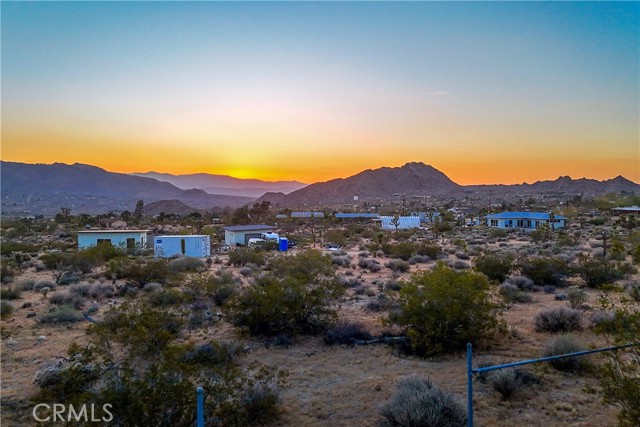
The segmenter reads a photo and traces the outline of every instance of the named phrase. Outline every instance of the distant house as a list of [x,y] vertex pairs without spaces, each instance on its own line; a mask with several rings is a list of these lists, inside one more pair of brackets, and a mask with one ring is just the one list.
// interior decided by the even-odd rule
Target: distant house
[[543,212],[502,212],[502,213],[486,215],[486,224],[491,227],[506,229],[515,228],[529,230],[534,230],[544,223],[549,223],[552,229],[557,229],[565,227],[567,218],[561,215],[554,215],[552,222],[551,222],[549,213]]
[[310,217],[324,218],[324,212],[310,211],[306,211],[308,212],[291,212],[291,217],[294,218],[312,218]]
[[368,213],[364,212],[366,213],[335,213],[335,218],[349,219],[358,218],[378,218],[381,216],[377,213]]
[[147,243],[147,230],[87,230],[83,231],[78,231],[78,250],[86,249],[101,244],[110,244],[116,247],[125,248],[145,247]]
[[164,258],[172,257],[178,255],[184,255],[190,257],[196,257],[200,258],[210,256],[210,235],[162,235],[154,238],[154,256]]
[[615,215],[640,215],[640,206],[636,205],[632,206],[626,207],[617,207],[612,209],[612,213]]
[[247,245],[250,238],[260,238],[262,233],[267,233],[273,231],[275,227],[263,224],[258,224],[256,225],[246,225],[230,226],[224,227],[225,233],[225,242],[227,246]]
[[409,229],[414,228],[420,228],[420,216],[401,216],[397,217],[398,221],[397,228],[394,222],[394,216],[381,216],[380,218],[383,231],[384,230]]

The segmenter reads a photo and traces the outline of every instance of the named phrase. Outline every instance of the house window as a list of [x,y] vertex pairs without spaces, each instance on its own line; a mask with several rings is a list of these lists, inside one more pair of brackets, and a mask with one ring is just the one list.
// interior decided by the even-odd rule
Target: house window
[[135,248],[136,242],[135,243],[135,238],[127,238],[126,241],[126,247],[129,249]]
[[497,227],[498,225],[498,220],[492,219],[491,222],[491,226],[493,227]]
[[526,228],[531,228],[531,220],[527,220],[526,223]]
[[97,239],[97,245],[110,244],[111,244],[111,239]]
[[517,220],[517,227],[519,228],[523,228],[524,226],[524,220]]
[[506,220],[505,223],[505,227],[509,228],[513,227],[513,220]]

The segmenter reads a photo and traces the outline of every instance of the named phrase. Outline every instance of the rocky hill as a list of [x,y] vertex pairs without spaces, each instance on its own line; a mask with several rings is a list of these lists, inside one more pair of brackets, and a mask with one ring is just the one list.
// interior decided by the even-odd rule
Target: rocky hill
[[165,182],[161,182],[154,179],[110,172],[94,166],[78,163],[70,165],[61,163],[47,164],[28,164],[2,161],[0,172],[2,186],[2,202],[4,214],[26,215],[53,215],[63,207],[71,208],[72,213],[102,213],[110,211],[134,210],[136,201],[142,199],[146,203],[161,200],[175,199],[199,209],[210,209],[216,207],[237,207],[251,200],[251,198],[209,194],[202,190],[184,190]]
[[281,200],[280,204],[289,206],[314,205],[319,203],[334,204],[352,202],[357,195],[359,201],[368,200],[388,199],[398,195],[415,196],[454,194],[460,193],[463,188],[451,180],[443,173],[429,165],[419,162],[413,162],[396,168],[386,167],[373,170],[366,170],[348,178],[341,178],[309,185],[288,195]]

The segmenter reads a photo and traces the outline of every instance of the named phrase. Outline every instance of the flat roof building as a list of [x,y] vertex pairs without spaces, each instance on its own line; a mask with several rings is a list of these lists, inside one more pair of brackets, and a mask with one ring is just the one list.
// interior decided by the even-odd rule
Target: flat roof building
[[225,242],[227,246],[247,245],[250,238],[260,238],[262,233],[268,233],[273,231],[275,227],[263,224],[257,224],[255,225],[246,225],[230,226],[224,227],[225,233]]

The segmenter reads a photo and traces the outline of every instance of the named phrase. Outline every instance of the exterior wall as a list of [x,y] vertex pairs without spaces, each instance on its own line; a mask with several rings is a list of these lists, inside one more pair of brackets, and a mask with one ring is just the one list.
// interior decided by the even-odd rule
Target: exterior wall
[[[399,224],[397,229],[403,229],[420,228],[420,218],[417,216],[405,216],[403,217],[399,217]],[[391,223],[394,217],[390,216],[380,216],[382,228],[384,230],[394,230],[397,228]]]
[[[486,218],[486,225],[492,227],[504,229],[516,228],[517,229],[534,230],[538,228],[541,224],[549,222],[548,220],[538,219],[524,219],[520,218],[506,219],[494,219]],[[565,219],[556,219],[553,225],[553,229],[559,229],[564,228],[565,224]],[[518,221],[523,221],[523,225],[521,226],[518,225]],[[493,221],[497,221],[497,225]]]
[[204,235],[178,235],[174,236],[157,236],[154,240],[154,257],[170,257],[182,254],[182,240],[185,240],[185,251],[184,255],[190,257],[198,257],[198,258],[210,256],[210,236]]
[[268,230],[257,230],[235,231],[231,231],[225,230],[225,244],[229,246],[235,246],[238,244],[243,245],[247,245],[250,238],[260,238],[262,233],[268,232]]
[[106,232],[94,233],[78,233],[78,249],[86,249],[90,247],[98,245],[98,240],[109,240],[113,246],[127,248],[127,240],[132,238],[135,240],[135,244],[141,246],[146,246],[147,238],[146,233],[137,232],[125,233],[116,233],[105,231]]

